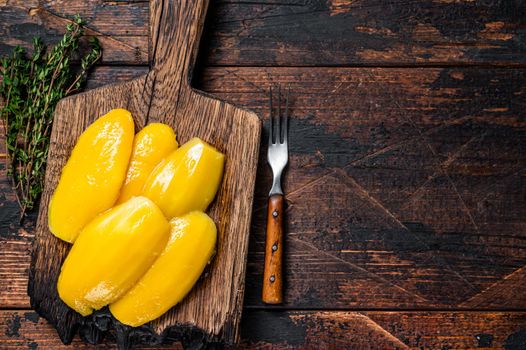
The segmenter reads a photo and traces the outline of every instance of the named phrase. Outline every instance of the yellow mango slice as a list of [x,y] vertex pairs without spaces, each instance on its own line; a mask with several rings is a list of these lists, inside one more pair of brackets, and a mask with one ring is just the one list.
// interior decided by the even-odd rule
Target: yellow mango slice
[[152,266],[133,288],[128,291],[123,297],[110,305],[110,311],[122,323],[132,326],[138,326],[157,318],[182,300],[196,282],[214,253],[215,249],[217,233],[215,224],[207,215],[201,212],[192,212],[182,217],[171,219],[171,233],[169,241],[162,253]]
[[63,169],[59,182],[49,204],[48,221],[50,231],[59,238],[68,242],[73,242],[84,226],[98,214],[112,207],[119,196],[120,189],[124,181],[132,149],[134,134],[134,123],[130,112],[123,109],[114,109],[97,120],[82,133],[73,149],[70,157]]
[[170,126],[160,123],[152,123],[143,128],[135,137],[134,142],[133,149],[125,181],[123,186],[117,203],[122,203],[134,196],[140,195],[142,189],[147,178],[158,163],[172,152],[177,149],[178,145],[174,131]]
[[134,285],[150,267],[163,250],[170,235],[170,225],[158,207],[149,199],[138,196],[99,215],[84,228],[75,242],[62,267],[57,286],[60,298],[69,306],[85,317],[89,314],[116,300]]
[[224,155],[208,144],[198,138],[193,138],[167,157],[155,168],[146,181],[142,193],[158,205],[166,217],[170,218],[183,215],[191,211],[198,210],[204,211],[214,198],[222,178],[224,162]]

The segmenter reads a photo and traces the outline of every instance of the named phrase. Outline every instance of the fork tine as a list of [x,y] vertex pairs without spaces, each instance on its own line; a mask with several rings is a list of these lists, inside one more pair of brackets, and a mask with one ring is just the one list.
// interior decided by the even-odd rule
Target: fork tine
[[283,143],[287,144],[288,139],[289,119],[289,104],[290,88],[290,84],[288,84],[285,102],[285,109],[284,120],[283,124],[282,129],[284,129],[283,134]]
[[274,127],[273,116],[273,101],[272,84],[269,88],[269,96],[270,94],[269,103],[269,142],[268,140],[269,145],[272,144],[273,144],[273,131]]
[[281,111],[281,84],[278,84],[278,104],[277,123],[276,137],[275,138],[277,144],[281,143],[281,120],[282,116]]

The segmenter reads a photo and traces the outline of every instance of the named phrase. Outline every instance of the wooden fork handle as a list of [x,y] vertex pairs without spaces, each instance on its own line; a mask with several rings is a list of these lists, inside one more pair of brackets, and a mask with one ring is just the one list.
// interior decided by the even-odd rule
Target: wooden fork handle
[[268,202],[266,241],[264,275],[262,298],[263,302],[269,304],[278,304],[282,303],[282,273],[283,239],[283,205],[284,197],[280,194],[270,195]]

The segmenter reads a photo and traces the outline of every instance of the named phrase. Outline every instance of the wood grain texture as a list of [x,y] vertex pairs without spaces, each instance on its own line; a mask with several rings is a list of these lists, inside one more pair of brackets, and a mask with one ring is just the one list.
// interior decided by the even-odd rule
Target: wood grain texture
[[522,1],[489,0],[485,1],[428,0],[412,1],[360,0],[340,0],[236,1],[224,0],[212,8],[210,34],[206,39],[211,49],[206,63],[214,65],[294,66],[405,65],[452,64],[524,64],[526,3]]
[[279,194],[274,194],[268,198],[267,219],[264,272],[263,277],[262,302],[269,304],[280,304],[283,300],[283,285],[282,270],[283,248],[283,238],[285,233],[283,232],[284,214],[284,196]]
[[[526,309],[526,294],[519,292],[526,288],[526,238],[525,154],[526,142],[525,117],[526,71],[518,69],[437,68],[428,69],[318,68],[252,68],[220,67],[204,69],[195,79],[196,86],[216,96],[266,115],[268,98],[265,86],[279,81],[292,84],[291,108],[290,167],[284,179],[288,202],[285,243],[287,251],[284,263],[287,286],[284,297],[284,307],[301,308],[444,309]],[[262,146],[258,173],[247,271],[246,306],[262,306],[261,299],[268,191],[272,180]],[[32,239],[30,234],[2,225],[5,262],[16,268],[5,267],[5,279],[0,279],[0,289],[5,288],[6,293],[0,293],[0,304],[6,307],[28,307],[25,291],[28,245],[14,242]],[[16,216],[16,208],[8,183],[3,183],[1,192],[7,220]],[[119,67],[104,68],[107,80],[119,79]]]
[[[212,2],[204,40],[206,49],[202,54],[204,62],[210,65],[305,66],[350,65],[502,64],[523,66],[526,62],[526,33],[524,29],[526,14],[526,2],[517,0],[453,1],[444,0],[402,1],[366,0],[334,0],[242,1],[221,0]],[[5,53],[18,43],[29,48],[33,35],[42,35],[49,42],[57,42],[66,22],[79,12],[88,22],[88,34],[98,36],[104,45],[104,63],[144,64],[148,62],[148,1],[69,0],[66,7],[63,1],[12,0],[0,2],[0,30],[0,34],[4,39],[0,45],[0,54]]]
[[[283,308],[329,308],[349,311],[262,311],[261,294],[264,255],[267,192],[272,179],[264,158],[260,156],[249,249],[245,303],[248,307],[241,322],[242,348],[275,349],[405,348],[454,349],[484,348],[525,349],[526,273],[526,217],[525,102],[526,70],[490,67],[494,65],[525,67],[525,1],[375,1],[218,0],[211,3],[199,58],[201,63],[192,86],[266,116],[268,83],[293,83],[291,168],[284,180],[288,197],[285,271],[287,286]],[[90,21],[90,32],[103,40],[106,63],[133,65],[98,67],[88,84],[89,88],[133,78],[144,73],[151,49],[148,40],[148,2],[143,0],[91,1],[36,1],[0,0],[0,55],[16,44],[28,45],[36,33],[50,42],[58,40],[66,19],[78,12]],[[16,209],[8,183],[0,183],[0,307],[30,307],[26,293],[29,246],[34,234],[30,223],[21,229],[15,225]],[[57,349],[61,345],[53,328],[41,319],[34,325],[35,314],[25,311],[3,311],[0,333],[0,347]],[[448,68],[266,68],[249,66],[452,66]],[[111,338],[99,348],[114,348]],[[485,67],[461,68],[454,65],[481,65]],[[384,311],[359,312],[355,309],[379,309]],[[85,346],[76,337],[74,347]]]
[[[258,87],[270,81],[290,85],[294,93],[291,99],[290,169],[283,181],[288,202],[285,244],[287,251],[284,263],[287,286],[284,297],[284,307],[321,308],[457,308],[475,297],[481,307],[513,309],[526,307],[521,291],[526,287],[526,277],[523,267],[526,263],[526,176],[526,135],[525,100],[519,97],[525,94],[526,71],[517,69],[438,68],[434,69],[320,68],[231,68],[210,68],[203,76],[202,88],[226,99],[261,112],[266,108],[266,92]],[[271,182],[270,169],[260,161],[248,271],[247,298],[248,305],[260,305],[261,277],[264,255],[267,189]],[[499,290],[500,298],[492,299],[490,290]],[[501,288],[500,281],[508,281],[506,290]]]
[[[110,334],[105,341],[97,345],[87,344],[78,337],[75,337],[70,345],[64,345],[58,336],[56,329],[36,312],[32,310],[2,310],[0,313],[0,347],[4,350],[11,350],[28,349],[33,350],[40,349],[59,350],[78,349],[82,350],[93,349],[118,349]],[[181,345],[175,344],[170,349],[181,349]],[[134,349],[151,349],[154,347],[145,347],[139,346]]]
[[86,35],[98,37],[104,49],[102,63],[146,64],[148,60],[148,26],[149,6],[148,1],[130,1],[124,2],[100,0],[79,1],[29,0],[0,1],[0,34],[3,39],[0,43],[0,55],[7,53],[16,45],[20,45],[29,49],[32,45],[33,36],[40,36],[46,44],[52,44],[58,42],[62,36],[66,25],[71,22],[75,14],[80,14],[87,23]]
[[[208,1],[165,1],[151,2],[151,21],[152,45],[151,56],[152,68],[149,73],[130,82],[107,86],[61,100],[56,109],[46,175],[46,183],[37,224],[28,289],[32,307],[45,317],[56,327],[63,342],[70,342],[79,327],[84,338],[95,342],[107,331],[106,327],[109,321],[116,333],[117,342],[124,347],[162,337],[179,338],[184,341],[200,339],[204,342],[217,341],[230,343],[236,340],[243,299],[245,269],[252,201],[260,134],[260,120],[255,114],[238,108],[194,90],[189,85]],[[224,179],[215,202],[210,209],[210,214],[218,226],[219,241],[216,255],[208,274],[181,304],[147,326],[133,329],[108,320],[109,314],[104,311],[84,319],[63,304],[57,295],[56,284],[60,268],[70,246],[55,238],[47,229],[47,204],[56,185],[61,171],[79,134],[96,118],[113,108],[125,108],[131,111],[138,129],[151,122],[163,122],[172,125],[177,132],[179,142],[184,143],[192,137],[197,136],[210,143],[226,154],[226,160]]]
[[247,312],[243,320],[242,332],[243,344],[248,349],[383,349],[471,349],[478,348],[516,350],[523,349],[526,345],[525,313],[486,312],[378,312],[289,311],[252,311]]
[[[473,349],[477,348],[492,349],[521,350],[526,346],[526,313],[522,312],[354,312],[281,311],[245,310],[241,330],[241,345],[231,349],[344,349],[350,348],[355,349]],[[96,349],[76,338],[70,346],[64,346],[56,336],[56,330],[33,311],[18,311],[6,310],[0,312],[0,343],[3,349],[71,349]],[[110,337],[98,345],[97,349],[116,349]],[[178,344],[166,345],[162,348],[171,349],[181,349]],[[154,347],[138,347],[138,349],[146,349]]]

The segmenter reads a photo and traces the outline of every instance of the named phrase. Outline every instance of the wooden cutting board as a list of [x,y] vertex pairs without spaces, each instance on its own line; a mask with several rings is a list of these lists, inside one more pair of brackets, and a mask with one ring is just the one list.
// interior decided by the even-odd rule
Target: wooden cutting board
[[[198,347],[207,342],[236,342],[242,307],[245,271],[253,195],[261,128],[260,119],[253,113],[236,107],[191,88],[190,81],[209,0],[154,0],[150,6],[150,55],[151,69],[148,74],[126,83],[111,85],[63,99],[56,108],[45,182],[33,248],[28,291],[32,307],[55,326],[62,341],[69,344],[77,331],[85,341],[95,342],[105,335],[113,337],[121,347],[142,343],[156,344],[180,338],[186,346]],[[47,220],[49,199],[56,186],[62,169],[79,135],[91,122],[114,108],[126,108],[134,115],[137,131],[150,122],[163,122],[175,127],[179,143],[183,143],[196,135],[215,146],[226,155],[225,173],[222,185],[209,212],[217,224],[219,236],[217,253],[209,270],[183,302],[158,319],[140,328],[130,328],[120,324],[104,309],[91,316],[84,318],[66,306],[57,295],[56,284],[60,269],[70,245],[54,237],[48,229]]]

